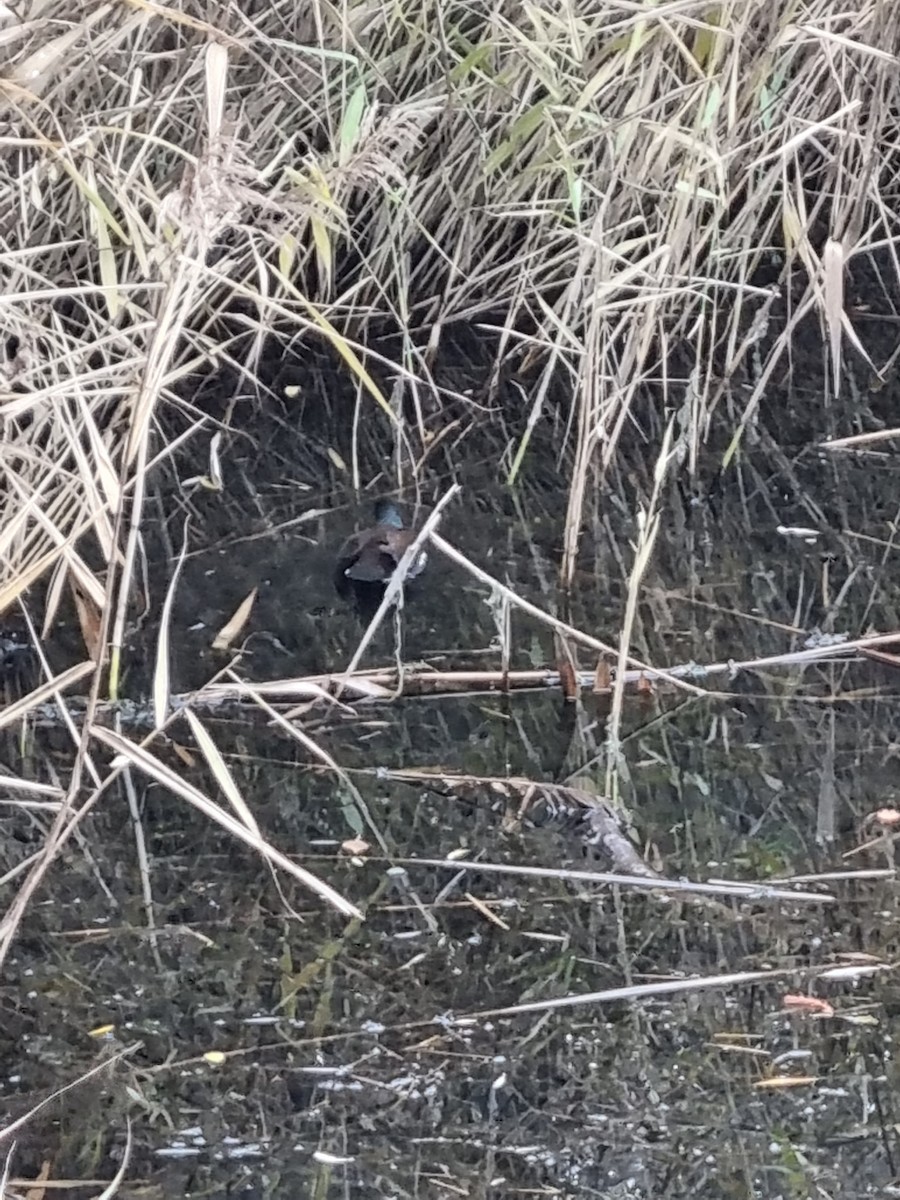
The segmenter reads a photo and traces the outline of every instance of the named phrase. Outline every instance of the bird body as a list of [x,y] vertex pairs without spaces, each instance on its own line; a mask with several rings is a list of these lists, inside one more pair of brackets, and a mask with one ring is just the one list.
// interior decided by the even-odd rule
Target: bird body
[[[335,574],[335,585],[340,595],[347,596],[350,592],[377,588],[384,589],[403,555],[416,536],[414,531],[405,527],[401,515],[390,501],[379,501],[375,507],[375,524],[348,537],[338,552]],[[407,580],[413,579],[424,570],[428,556],[422,550],[407,572]]]

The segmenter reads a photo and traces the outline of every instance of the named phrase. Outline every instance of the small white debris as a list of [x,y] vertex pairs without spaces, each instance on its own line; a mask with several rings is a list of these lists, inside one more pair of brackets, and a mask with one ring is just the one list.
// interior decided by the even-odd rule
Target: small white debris
[[783,536],[803,539],[808,545],[814,545],[821,535],[821,531],[812,528],[802,527],[794,527],[779,525],[776,528],[776,532]]

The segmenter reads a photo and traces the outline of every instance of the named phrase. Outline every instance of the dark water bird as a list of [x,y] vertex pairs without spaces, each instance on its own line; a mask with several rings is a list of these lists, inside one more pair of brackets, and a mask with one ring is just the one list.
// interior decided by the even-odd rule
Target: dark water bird
[[[370,527],[353,534],[342,545],[338,553],[334,576],[335,588],[343,599],[353,599],[362,615],[371,617],[380,603],[387,585],[405,551],[416,536],[415,531],[406,527],[396,506],[391,501],[381,500],[375,504],[375,523]],[[412,564],[406,576],[407,583],[420,575],[426,566],[427,556],[423,549]]]

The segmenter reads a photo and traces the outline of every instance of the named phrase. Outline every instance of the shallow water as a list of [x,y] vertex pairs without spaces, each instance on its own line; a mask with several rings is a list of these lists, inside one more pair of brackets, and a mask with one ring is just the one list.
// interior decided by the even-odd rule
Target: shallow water
[[[511,830],[498,794],[398,782],[391,771],[437,770],[604,787],[607,711],[593,695],[567,705],[553,692],[410,699],[307,714],[302,726],[348,773],[364,804],[281,731],[236,715],[204,718],[266,835],[367,911],[362,924],[331,912],[155,784],[136,780],[149,853],[158,945],[148,935],[126,797],[114,792],[83,826],[90,853],[73,845],[29,912],[0,988],[6,1037],[0,1093],[4,1110],[16,1114],[119,1049],[140,1043],[128,1057],[47,1107],[18,1137],[12,1175],[32,1179],[48,1159],[52,1178],[110,1179],[121,1162],[130,1112],[133,1142],[124,1195],[361,1196],[887,1196],[900,1179],[892,1036],[898,997],[891,971],[853,981],[811,982],[805,971],[863,953],[891,962],[899,929],[895,880],[833,882],[833,903],[701,903],[563,882],[411,864],[467,846],[486,862],[582,868],[593,862],[577,829],[559,818]],[[893,865],[891,844],[842,858],[866,839],[866,814],[893,801],[899,740],[897,675],[867,662],[748,672],[710,682],[725,694],[698,699],[667,689],[626,700],[618,773],[638,845],[667,877],[763,879],[793,873]],[[829,429],[846,429],[849,411],[832,404],[826,430],[816,425],[815,397],[794,396],[792,413],[774,406],[732,473],[717,482],[712,461],[694,495],[668,489],[662,530],[643,589],[633,651],[655,665],[761,657],[800,648],[811,632],[897,628],[894,476],[886,459],[830,456],[815,447]],[[254,586],[260,590],[239,672],[256,681],[343,668],[361,629],[331,590],[329,553],[367,512],[325,450],[331,444],[349,462],[346,426],[302,423],[286,404],[259,409],[223,451],[227,494],[193,493],[190,546],[173,613],[173,687],[199,687],[230,661],[209,641]],[[483,568],[596,637],[615,641],[625,603],[636,507],[648,493],[658,443],[635,436],[623,444],[619,478],[590,500],[575,592],[568,606],[554,589],[567,493],[550,446],[537,442],[515,494],[498,481],[497,448],[468,442],[460,497],[440,532]],[[426,587],[404,613],[404,658],[442,665],[497,664],[497,625],[483,587],[433,554]],[[461,1021],[468,1013],[647,982],[772,967],[798,973],[755,985]],[[27,751],[9,741],[7,767],[44,779],[66,762],[65,742],[39,730]],[[535,620],[513,617],[512,666],[554,664],[554,639]],[[40,815],[2,811],[6,867],[40,843]],[[127,688],[146,696],[156,642],[152,620],[132,637]],[[158,612],[173,568],[161,525],[147,530],[153,612]],[[782,1011],[783,994],[808,991],[833,1003],[834,1018]],[[201,759],[164,755],[199,787],[216,792]],[[358,832],[386,847],[357,863],[337,849]],[[777,533],[778,524],[822,527],[815,546]],[[426,509],[454,477],[437,466],[427,475]],[[392,663],[392,632],[385,627],[366,662]],[[165,527],[171,547],[181,545],[181,515]],[[834,840],[816,836],[833,805]],[[362,466],[375,478],[375,437]],[[772,1076],[793,1077],[793,1086],[761,1087]]]

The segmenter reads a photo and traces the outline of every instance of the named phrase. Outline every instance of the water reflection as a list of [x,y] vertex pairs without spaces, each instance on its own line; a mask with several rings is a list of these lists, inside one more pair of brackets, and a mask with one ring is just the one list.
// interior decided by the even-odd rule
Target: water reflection
[[[583,840],[562,820],[515,827],[490,789],[464,796],[391,776],[418,769],[604,786],[607,710],[588,694],[567,705],[556,693],[517,695],[458,695],[310,713],[304,726],[358,789],[366,817],[343,781],[265,721],[208,720],[235,780],[268,837],[366,909],[364,923],[326,911],[290,878],[273,879],[257,858],[150,782],[138,797],[152,865],[155,943],[148,930],[124,799],[112,795],[84,827],[91,854],[73,852],[29,913],[2,991],[9,1040],[2,1099],[13,1114],[96,1061],[89,1031],[105,1020],[141,1048],[31,1121],[16,1147],[15,1173],[31,1178],[51,1156],[55,1175],[111,1177],[123,1152],[125,1111],[135,1119],[130,1180],[146,1180],[153,1194],[374,1195],[780,1196],[815,1182],[826,1194],[872,1194],[895,1180],[893,1074],[884,1025],[893,1009],[891,977],[819,985],[839,1014],[830,1021],[781,1011],[782,984],[460,1023],[469,1012],[659,979],[769,966],[803,967],[894,954],[896,890],[880,881],[835,883],[833,905],[718,904],[591,888],[567,881],[459,873],[408,863],[463,848],[489,862],[580,867],[591,861]],[[762,878],[839,866],[867,813],[890,800],[898,735],[895,677],[885,668],[844,664],[736,677],[723,696],[701,700],[669,690],[627,700],[618,768],[637,841],[667,876]],[[777,535],[787,489],[829,511],[832,495],[853,496],[855,527],[876,537],[892,481],[850,462],[807,456],[780,469],[750,455],[711,507],[687,502],[674,486],[639,606],[634,653],[656,664],[770,655],[799,645],[809,630],[898,625],[884,548],[851,535],[837,518],[828,552]],[[197,533],[179,590],[173,622],[175,689],[202,686],[227,660],[210,649],[211,636],[254,587],[261,589],[240,671],[257,680],[331,670],[350,660],[360,625],[332,591],[331,555],[359,516],[341,479],[321,485],[321,459],[291,458],[284,420],[257,418],[253,452],[242,444],[226,462],[254,498],[239,521],[233,497],[197,496]],[[599,493],[588,510],[575,593],[566,603],[554,592],[566,492],[553,460],[537,447],[514,498],[497,480],[496,461],[470,459],[461,503],[447,514],[442,535],[498,578],[589,632],[613,641],[622,619],[637,507],[654,460],[632,447],[631,505]],[[404,611],[404,658],[454,664],[496,662],[496,622],[483,588],[436,556],[418,599]],[[511,667],[554,662],[554,638],[532,618],[513,615]],[[25,857],[43,833],[18,815],[3,816],[8,863]],[[134,639],[130,684],[147,688],[156,640]],[[163,540],[148,531],[157,612],[170,572]],[[172,759],[199,787],[216,791],[200,760],[187,749]],[[29,750],[34,777],[46,778],[57,752],[40,740]],[[395,647],[388,622],[367,659],[389,664]],[[835,809],[835,845],[818,839],[824,797]],[[890,843],[846,861],[859,866],[890,862]],[[371,856],[340,852],[352,836],[376,846]],[[774,1075],[794,1076],[795,1087],[759,1088]],[[434,500],[450,478],[433,472]]]

